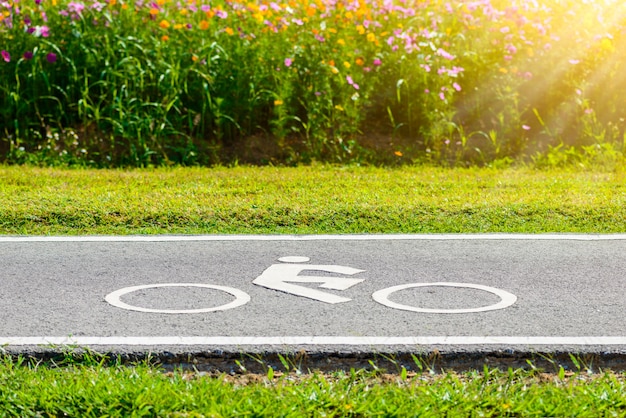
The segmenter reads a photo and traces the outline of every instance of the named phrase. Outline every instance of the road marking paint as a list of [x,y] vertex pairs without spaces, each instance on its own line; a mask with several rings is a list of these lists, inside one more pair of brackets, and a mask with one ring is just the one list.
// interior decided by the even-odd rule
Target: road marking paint
[[569,346],[626,346],[626,336],[502,336],[420,336],[404,337],[364,336],[360,337],[346,336],[283,336],[265,337],[243,336],[119,336],[108,337],[82,336],[57,337],[50,336],[40,337],[0,337],[0,346],[72,345],[81,346],[243,346],[294,346],[313,345],[372,346],[398,346],[447,345],[451,346],[476,345],[535,346],[548,346],[552,345]]
[[396,234],[320,235],[183,235],[179,236],[169,235],[141,235],[119,236],[0,236],[0,243],[41,242],[178,242],[201,241],[309,241],[332,240],[374,241],[379,240],[568,240],[589,241],[626,240],[626,234],[495,234]]
[[[446,282],[434,282],[432,283],[411,283],[390,287],[377,291],[372,294],[372,298],[377,302],[385,306],[401,310],[423,313],[436,313],[440,314],[453,313],[472,313],[503,309],[512,305],[518,300],[516,296],[503,290],[478,284]],[[394,293],[401,290],[418,287],[429,287],[434,286],[464,288],[478,289],[492,293],[501,298],[501,301],[495,304],[477,308],[457,309],[436,309],[415,307],[394,302],[389,300],[389,296]]]
[[267,268],[262,274],[252,281],[251,283],[267,288],[332,304],[347,302],[352,299],[343,297],[302,286],[292,284],[293,282],[298,283],[322,283],[318,287],[334,290],[346,290],[355,285],[364,281],[364,279],[359,279],[340,277],[300,276],[301,271],[318,271],[350,275],[361,273],[366,271],[350,267],[335,265],[311,265],[302,263],[308,261],[309,257],[288,256],[277,259],[283,262],[295,259],[297,264],[274,264]]
[[[164,284],[151,284],[127,287],[117,290],[106,295],[105,300],[110,304],[116,307],[128,310],[151,313],[181,314],[198,313],[202,313],[227,310],[239,307],[246,304],[250,301],[250,297],[247,293],[235,288],[224,286],[206,284],[192,283],[166,283]],[[176,310],[153,309],[140,307],[122,302],[120,298],[125,295],[136,291],[154,288],[162,288],[165,287],[198,287],[219,290],[235,296],[235,300],[229,303],[215,307],[194,309]]]

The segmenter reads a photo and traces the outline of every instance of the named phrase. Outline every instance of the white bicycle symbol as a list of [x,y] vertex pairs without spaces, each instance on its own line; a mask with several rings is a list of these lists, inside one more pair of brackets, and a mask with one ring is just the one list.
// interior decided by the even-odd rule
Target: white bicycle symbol
[[[470,313],[483,312],[507,308],[516,302],[517,297],[511,293],[500,289],[478,284],[450,282],[431,282],[427,283],[411,283],[389,287],[372,293],[373,300],[385,306],[400,310],[422,313]],[[250,301],[251,297],[240,289],[226,286],[196,283],[163,283],[126,287],[107,294],[105,300],[110,304],[116,307],[128,310],[150,313],[184,314],[199,313],[205,313],[233,309],[244,305]],[[318,265],[304,264],[311,260],[307,257],[295,256],[279,257],[280,264],[274,264],[267,268],[261,275],[254,279],[252,283],[263,287],[332,304],[347,302],[352,299],[301,286],[292,283],[321,283],[320,288],[336,290],[345,290],[365,280],[360,278],[309,276],[299,275],[304,271],[320,271],[330,273],[336,273],[351,276],[366,271],[350,267],[334,265]],[[131,293],[142,290],[168,287],[192,287],[205,288],[222,291],[235,297],[234,301],[215,307],[192,309],[153,309],[132,305],[122,301],[122,297]],[[389,299],[393,293],[403,290],[418,287],[450,287],[475,289],[491,293],[501,298],[500,302],[482,307],[462,309],[437,309],[416,307],[395,302]]]

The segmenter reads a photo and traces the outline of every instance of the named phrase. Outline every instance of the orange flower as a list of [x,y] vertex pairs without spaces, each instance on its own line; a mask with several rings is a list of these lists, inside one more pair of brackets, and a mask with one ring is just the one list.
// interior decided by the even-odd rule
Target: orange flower
[[163,19],[159,24],[160,27],[164,29],[166,29],[170,27],[170,23],[167,20]]
[[199,24],[199,28],[202,30],[207,30],[209,27],[209,22],[206,20],[201,20]]
[[356,58],[355,61],[356,65],[361,66],[365,65],[364,64],[364,59],[360,57]]
[[230,27],[226,27],[224,30],[228,35],[232,35],[234,34],[234,30]]
[[165,35],[164,34],[161,38],[162,41],[165,42],[169,40],[169,36]]
[[153,7],[153,8],[150,9],[149,13],[154,16],[158,14],[159,12],[159,10],[158,9]]

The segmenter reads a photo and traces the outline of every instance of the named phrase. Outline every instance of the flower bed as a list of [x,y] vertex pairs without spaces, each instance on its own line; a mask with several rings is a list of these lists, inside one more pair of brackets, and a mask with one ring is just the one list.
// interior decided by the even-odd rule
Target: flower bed
[[1,0],[0,9],[0,161],[87,164],[98,166],[222,163],[227,149],[231,159],[240,159],[251,138],[264,149],[276,150],[265,162],[292,163],[313,160],[341,161],[356,160],[389,163],[423,161],[442,163],[480,164],[534,157],[537,161],[566,160],[582,153],[624,154],[624,36],[626,7],[615,1],[586,1],[478,0],[474,1],[328,0],[279,2],[184,0],[129,1]]

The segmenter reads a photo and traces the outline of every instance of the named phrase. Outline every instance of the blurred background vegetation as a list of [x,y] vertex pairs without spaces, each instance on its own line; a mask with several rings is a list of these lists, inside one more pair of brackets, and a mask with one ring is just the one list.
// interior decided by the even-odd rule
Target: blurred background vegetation
[[387,165],[425,163],[447,166],[505,166],[521,163],[540,167],[601,165],[610,167],[622,163],[626,154],[625,105],[625,5],[611,0],[584,2],[571,0],[536,2],[528,0],[431,1],[333,0],[266,1],[188,0],[123,1],[7,0],[0,7],[0,162],[101,167],[234,164],[238,163],[292,165],[317,161]]

